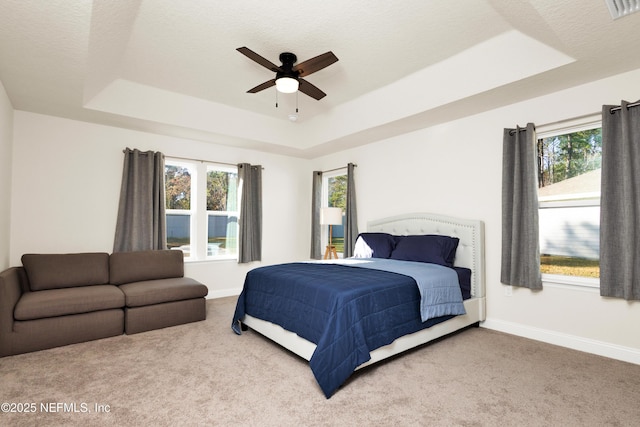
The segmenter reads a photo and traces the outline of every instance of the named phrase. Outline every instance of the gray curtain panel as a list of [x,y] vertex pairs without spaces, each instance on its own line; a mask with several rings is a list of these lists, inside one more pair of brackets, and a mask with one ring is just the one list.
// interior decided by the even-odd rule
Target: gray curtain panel
[[622,298],[626,300],[640,300],[640,257],[637,253],[640,249],[640,106],[629,107],[629,102],[623,101],[620,106],[604,105],[602,112],[602,147],[600,245],[600,292],[602,296]]
[[240,207],[240,212],[238,221],[239,231],[238,259],[239,263],[245,263],[261,260],[262,220],[262,167],[259,165],[251,165],[246,163],[238,164],[238,183],[241,196]]
[[121,252],[166,249],[165,187],[164,182],[164,157],[162,153],[150,151],[144,152],[127,148],[124,152],[124,163],[118,212],[114,242],[113,252]]
[[310,255],[311,259],[322,259],[321,236],[320,212],[322,201],[322,171],[314,171],[312,181],[312,195],[311,218],[311,248]]
[[530,122],[525,128],[504,129],[503,144],[502,197],[502,245],[501,268],[501,283],[533,289],[542,289],[540,263],[538,209],[536,157],[536,139],[535,126]]
[[353,256],[353,251],[358,234],[356,197],[354,171],[356,165],[350,162],[347,167],[347,190],[346,213],[346,221],[344,233],[344,237],[345,241],[344,246],[344,258]]

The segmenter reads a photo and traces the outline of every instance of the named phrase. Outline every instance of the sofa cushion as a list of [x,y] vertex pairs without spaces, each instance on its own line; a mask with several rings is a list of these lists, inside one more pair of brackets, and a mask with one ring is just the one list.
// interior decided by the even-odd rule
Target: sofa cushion
[[109,284],[109,253],[73,253],[71,254],[24,254],[21,259],[28,278],[31,290],[35,291],[83,286]]
[[169,302],[205,297],[208,292],[208,288],[203,284],[191,278],[184,277],[177,278],[143,281],[125,284],[118,287],[125,293],[125,303],[127,307],[137,307]]
[[172,250],[153,250],[151,251],[121,252],[114,253],[109,257],[110,271],[110,283],[118,285],[134,282],[157,279],[176,278],[184,276],[184,256],[182,251]]
[[15,308],[14,313],[15,320],[29,320],[91,312],[124,307],[125,298],[124,293],[116,286],[108,285],[89,286],[28,292],[22,295]]

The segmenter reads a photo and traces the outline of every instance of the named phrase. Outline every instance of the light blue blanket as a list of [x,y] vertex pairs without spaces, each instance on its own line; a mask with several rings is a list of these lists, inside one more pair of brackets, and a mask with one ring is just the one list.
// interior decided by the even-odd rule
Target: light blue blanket
[[429,319],[447,315],[461,315],[466,314],[464,306],[457,273],[453,269],[436,264],[377,258],[350,258],[342,260],[335,260],[330,262],[359,267],[381,270],[405,275],[413,278],[417,283],[421,297],[421,318],[423,322]]

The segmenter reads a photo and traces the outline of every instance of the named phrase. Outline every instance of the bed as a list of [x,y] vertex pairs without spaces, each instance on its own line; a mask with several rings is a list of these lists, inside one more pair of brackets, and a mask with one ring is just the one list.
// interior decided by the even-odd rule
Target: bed
[[[367,224],[367,232],[361,234],[356,245],[356,258],[331,262],[326,261],[290,263],[256,268],[248,273],[232,321],[232,329],[238,334],[249,327],[308,361],[315,377],[325,396],[329,399],[354,371],[485,320],[484,229],[482,221],[419,213],[396,216],[372,221]],[[421,238],[436,239],[448,251],[450,242],[456,242],[451,253],[435,263],[394,256],[410,242],[422,242]],[[363,253],[361,244],[364,239],[371,243],[373,238],[387,241],[391,235],[394,242],[389,254],[379,255],[381,250],[376,247],[374,255]],[[436,295],[433,305],[425,304],[426,297]],[[434,290],[426,290],[422,286],[430,286],[434,282]],[[452,276],[457,284],[451,287]]]

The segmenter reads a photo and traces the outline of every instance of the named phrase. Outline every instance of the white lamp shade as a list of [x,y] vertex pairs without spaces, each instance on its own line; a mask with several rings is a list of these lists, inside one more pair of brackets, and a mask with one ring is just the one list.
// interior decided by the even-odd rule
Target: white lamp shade
[[337,207],[322,207],[321,212],[320,223],[324,225],[342,225],[342,209]]
[[293,93],[297,91],[299,86],[298,80],[290,77],[281,77],[276,80],[276,87],[279,92],[286,93]]

